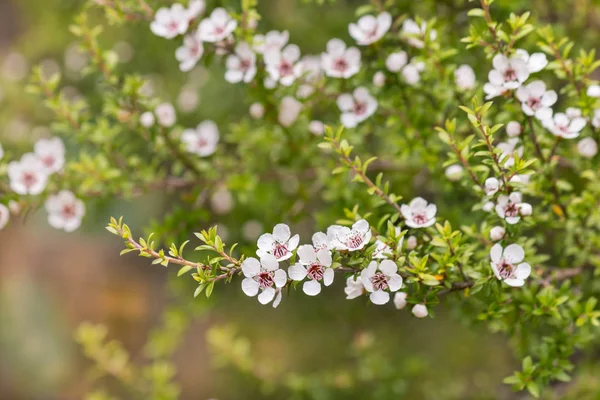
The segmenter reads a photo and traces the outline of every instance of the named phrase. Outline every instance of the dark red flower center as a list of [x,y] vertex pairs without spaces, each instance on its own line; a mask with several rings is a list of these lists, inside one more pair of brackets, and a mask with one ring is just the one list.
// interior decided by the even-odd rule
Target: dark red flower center
[[289,251],[286,244],[278,243],[280,242],[276,242],[273,244],[273,248],[272,252],[274,256],[278,259],[283,257],[287,255]]
[[374,289],[379,290],[383,290],[387,289],[389,285],[388,282],[388,278],[381,272],[377,272],[375,275],[370,278]]
[[258,274],[256,279],[259,284],[260,288],[264,289],[267,288],[272,287],[274,284],[274,273],[269,271],[263,271]]
[[316,280],[320,280],[323,278],[325,270],[323,266],[315,263],[315,264],[310,265],[307,271],[307,276],[311,279]]

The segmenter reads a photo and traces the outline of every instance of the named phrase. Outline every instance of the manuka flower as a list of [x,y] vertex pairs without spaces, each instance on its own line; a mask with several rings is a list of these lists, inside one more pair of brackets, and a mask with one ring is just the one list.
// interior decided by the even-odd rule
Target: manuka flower
[[289,96],[285,96],[282,100],[280,105],[280,109],[278,115],[278,122],[284,127],[289,127],[295,123],[304,105],[293,97]]
[[338,78],[348,78],[354,75],[360,70],[361,62],[361,55],[359,50],[354,47],[347,48],[345,43],[342,40],[334,38],[327,43],[327,51],[321,54],[321,62],[323,70],[327,76]]
[[241,268],[245,278],[241,284],[243,292],[250,297],[254,297],[260,292],[258,299],[261,304],[265,305],[272,301],[277,295],[278,299],[275,299],[273,306],[276,307],[280,300],[281,293],[280,289],[286,284],[287,280],[286,272],[280,268],[275,257],[269,254],[265,254],[260,257],[260,261],[252,257],[248,258],[242,262]]
[[366,246],[371,239],[372,235],[368,222],[363,219],[354,223],[351,229],[350,228],[337,225],[330,226],[327,230],[327,238],[332,249],[352,251],[360,250]]
[[588,137],[579,141],[577,145],[577,149],[579,154],[586,158],[593,158],[598,152],[598,145],[594,139],[590,137]]
[[[529,70],[526,62],[519,57],[516,56],[509,58],[501,54],[499,54],[494,57],[492,62],[494,68],[489,72],[488,77],[490,84],[503,90],[510,90],[518,88],[529,76]],[[488,96],[491,94],[487,90]]]
[[225,81],[232,83],[243,82],[247,83],[251,81],[256,74],[256,56],[248,44],[244,42],[240,42],[235,48],[234,54],[228,56],[226,63],[227,70],[225,74]]
[[538,120],[543,121],[552,117],[552,111],[551,106],[555,104],[557,100],[557,95],[555,91],[551,90],[547,91],[545,83],[539,80],[529,83],[528,85],[519,87],[516,92],[516,96],[522,104],[522,109],[525,114],[529,116],[535,116]]
[[425,199],[418,197],[410,201],[409,205],[403,204],[401,207],[401,212],[406,221],[406,225],[412,228],[424,228],[432,226],[436,220],[435,216],[437,212],[437,207],[433,204],[429,204]]
[[472,67],[468,65],[464,64],[457,68],[454,73],[455,81],[456,86],[461,90],[469,90],[474,88],[476,81],[475,73]]
[[307,279],[303,285],[303,289],[304,293],[310,296],[315,296],[321,292],[321,281],[325,286],[329,286],[333,283],[334,277],[334,271],[331,267],[332,263],[332,258],[330,253],[327,249],[316,250],[312,245],[304,245],[299,247],[297,253],[299,257],[299,262],[289,267],[288,272],[290,279],[297,281],[301,281]]
[[253,41],[253,47],[256,52],[260,54],[263,54],[270,51],[279,51],[287,44],[289,39],[289,35],[288,31],[269,31],[266,35],[258,34],[254,36]]
[[366,15],[362,17],[355,23],[351,23],[349,26],[349,32],[353,39],[360,45],[368,45],[381,39],[390,28],[392,22],[392,18],[390,14],[386,12],[383,12],[376,16]]
[[375,112],[378,106],[377,100],[372,96],[369,93],[367,89],[363,87],[359,87],[354,90],[353,94],[344,93],[339,96],[337,100],[338,107],[342,112],[340,119],[343,125],[348,128],[354,128],[361,122],[365,120]]
[[12,190],[18,194],[27,195],[27,194],[34,195],[40,194],[45,188],[48,180],[47,169],[35,154],[31,153],[27,153],[18,161],[13,161],[9,163],[7,172],[10,180],[10,186]]
[[155,109],[155,114],[159,125],[166,127],[170,127],[174,125],[176,121],[176,113],[174,108],[172,104],[168,103],[160,103]]
[[303,64],[299,62],[300,58],[300,50],[298,46],[291,43],[281,50],[271,50],[264,53],[264,60],[266,65],[266,69],[272,79],[277,82],[285,86],[290,86],[302,73]]
[[36,142],[34,146],[34,152],[44,167],[47,174],[49,175],[53,173],[61,171],[65,162],[65,148],[61,139],[57,137],[49,139],[41,139]]
[[388,303],[390,299],[390,292],[397,292],[402,286],[403,279],[397,272],[398,269],[396,263],[390,260],[383,260],[378,265],[377,261],[371,261],[371,262],[366,269],[362,270],[361,274],[362,282],[366,290],[371,293],[370,295],[370,299],[373,304],[380,305]]
[[512,192],[509,196],[503,195],[499,195],[495,208],[497,215],[501,218],[505,219],[508,224],[515,224],[519,222],[522,216],[526,216],[531,214],[532,208],[530,204],[522,202],[522,196],[520,192]]
[[224,8],[219,7],[214,9],[209,17],[206,18],[201,21],[198,27],[198,33],[199,37],[202,41],[214,43],[219,42],[229,37],[237,27],[237,21],[230,16]]
[[273,255],[277,261],[283,261],[291,258],[293,251],[298,247],[299,241],[299,235],[297,234],[292,237],[289,226],[281,223],[275,226],[272,234],[266,233],[260,236],[257,242],[258,247],[257,254],[260,258],[266,255]]
[[528,70],[530,73],[534,73],[538,72],[542,70],[547,66],[548,62],[546,55],[543,53],[534,53],[530,55],[528,52],[522,49],[517,49],[515,53],[518,57],[522,59],[527,65]]
[[51,226],[56,229],[61,229],[67,232],[71,232],[75,230],[80,226],[82,218],[85,214],[85,206],[82,200],[76,198],[74,194],[66,189],[56,194],[51,196],[46,200],[45,207],[48,213],[48,221]]
[[203,45],[200,39],[196,33],[191,35],[186,35],[183,41],[183,45],[176,50],[175,55],[176,58],[180,63],[179,67],[181,71],[189,71],[193,69],[202,56],[204,51]]
[[349,276],[346,281],[346,286],[344,290],[347,299],[351,300],[361,296],[365,291],[365,289],[363,285],[361,276]]
[[570,139],[577,138],[580,134],[581,130],[585,127],[587,123],[586,119],[581,116],[581,110],[574,108],[568,108],[565,113],[557,113],[552,117],[544,121],[543,124],[553,135],[566,139]]
[[202,122],[194,129],[187,129],[182,133],[181,140],[185,145],[187,151],[196,154],[201,157],[209,156],[215,152],[219,139],[219,133],[218,128],[213,121],[208,120]]
[[156,35],[169,39],[171,39],[186,32],[189,26],[190,16],[188,10],[180,4],[175,3],[169,8],[164,7],[157,10],[155,14],[154,19],[150,26],[151,31]]
[[521,263],[524,259],[524,250],[519,244],[512,244],[503,249],[503,247],[499,244],[495,244],[490,251],[491,267],[496,277],[510,286],[516,287],[523,286],[525,282],[524,280],[530,276],[531,272],[531,266],[527,263]]

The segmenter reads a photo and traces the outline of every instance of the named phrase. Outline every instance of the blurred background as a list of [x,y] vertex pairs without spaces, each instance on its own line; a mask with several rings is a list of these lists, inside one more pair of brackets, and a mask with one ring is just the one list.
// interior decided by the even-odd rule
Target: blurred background
[[[193,299],[193,282],[174,279],[174,270],[155,266],[130,254],[119,258],[122,243],[103,229],[110,216],[126,215],[131,227],[144,227],[150,219],[160,226],[169,202],[158,193],[133,202],[115,201],[89,204],[83,227],[74,234],[63,234],[47,226],[43,212],[12,223],[0,233],[0,398],[13,400],[54,399],[81,399],[94,387],[106,387],[118,395],[122,389],[108,379],[97,379],[73,335],[83,321],[106,325],[109,338],[121,341],[135,363],[143,364],[156,344],[149,332],[169,320],[167,332],[184,337],[173,358],[178,371],[175,379],[181,389],[181,399],[290,399],[289,387],[303,388],[295,398],[338,399],[398,398],[417,399],[525,399],[500,382],[518,366],[508,342],[482,325],[469,325],[458,315],[448,315],[443,304],[436,309],[435,319],[417,320],[390,307],[377,309],[359,301],[349,302],[343,298],[343,282],[339,278],[332,289],[315,299],[300,294],[286,298],[277,310],[246,299],[237,284],[223,287],[208,301],[203,296]],[[37,138],[52,135],[48,127],[52,117],[38,99],[23,92],[32,66],[39,64],[48,76],[60,71],[66,79],[63,92],[71,98],[93,95],[94,80],[80,78],[80,72],[89,62],[66,29],[84,2],[79,0],[0,0],[0,140],[5,148],[25,151]],[[152,35],[145,23],[109,31],[105,44],[115,50],[124,70],[141,72],[150,80],[147,90],[174,103],[184,124],[192,126],[206,117],[220,122],[241,117],[248,112],[240,89],[224,82],[221,68],[198,68],[187,75],[178,71],[173,44]],[[330,36],[348,38],[347,24],[354,20],[354,9],[365,2],[340,0],[334,6],[289,0],[260,1],[262,31],[290,29],[291,40],[307,52],[318,53]],[[575,39],[582,48],[598,48],[600,41],[600,8],[595,0],[510,0],[498,5],[499,20],[505,10],[531,10],[537,20],[556,24],[558,32]],[[265,227],[251,215],[225,215],[232,200],[226,195],[214,201],[211,222],[224,222],[219,232],[230,242],[253,243]],[[466,26],[467,0],[406,2],[406,12],[428,18],[448,18],[458,26]],[[583,366],[577,385],[556,388],[556,398],[600,398],[599,366]],[[488,65],[473,61],[479,80],[484,80]],[[293,228],[305,238],[312,227],[299,224]],[[229,220],[243,223],[238,233],[227,229]],[[451,32],[458,38],[465,32]],[[219,102],[204,100],[219,97]]]

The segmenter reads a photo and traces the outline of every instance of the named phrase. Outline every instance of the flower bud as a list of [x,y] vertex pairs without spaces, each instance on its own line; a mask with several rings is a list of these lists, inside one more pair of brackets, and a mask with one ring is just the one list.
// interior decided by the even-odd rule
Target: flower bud
[[468,90],[472,89],[475,85],[476,80],[474,70],[468,65],[464,64],[459,67],[454,73],[455,79],[455,83],[459,89]]
[[497,178],[492,177],[485,180],[484,188],[486,195],[490,196],[498,192],[500,185],[500,184]]
[[263,105],[260,103],[256,102],[250,105],[249,112],[250,116],[254,119],[261,119],[264,115],[265,110]]
[[230,191],[225,187],[217,189],[211,197],[210,201],[212,210],[215,214],[222,215],[226,214],[231,211],[234,206],[234,200],[232,195]]
[[515,137],[520,135],[522,131],[522,128],[520,124],[516,121],[512,121],[507,124],[506,128],[506,132],[509,137]]
[[462,166],[457,164],[455,164],[446,168],[445,173],[446,178],[451,181],[457,181],[462,177],[463,173],[464,170]]
[[140,117],[140,124],[144,127],[149,128],[154,125],[155,121],[155,118],[153,113],[149,112],[144,112]]
[[279,114],[278,119],[279,123],[284,127],[289,127],[294,124],[297,119],[300,112],[302,110],[303,104],[294,98],[290,96],[285,96],[281,102]]
[[489,201],[485,203],[482,208],[483,211],[490,212],[494,209],[495,205],[493,202]]
[[592,138],[588,137],[578,141],[577,148],[580,155],[586,158],[593,158],[598,152],[598,146],[596,142]]
[[406,65],[407,61],[407,54],[403,50],[399,52],[391,53],[387,58],[385,63],[387,68],[390,72],[398,72]]
[[413,306],[412,311],[413,315],[418,318],[424,318],[428,316],[428,311],[426,305],[422,304],[417,304]]
[[591,97],[600,97],[600,85],[592,85],[590,86],[589,86],[587,91],[587,95]]
[[491,240],[496,241],[498,241],[504,238],[505,233],[505,229],[500,226],[496,226],[492,228],[490,232],[490,236]]
[[386,81],[385,75],[382,71],[378,71],[374,74],[373,79],[373,85],[377,87],[383,87],[385,84],[385,79]]
[[418,243],[417,240],[417,239],[414,235],[410,235],[412,236],[409,236],[406,242],[406,246],[408,250],[412,250],[416,248]]
[[311,133],[317,136],[322,136],[324,133],[324,124],[320,121],[314,120],[309,123],[309,124],[308,128]]
[[519,205],[519,214],[522,216],[530,216],[532,213],[532,207],[530,204],[526,203],[522,203],[520,204]]
[[174,125],[176,121],[176,115],[174,107],[169,103],[162,103],[156,107],[155,112],[158,123],[162,126],[166,127],[170,127]]
[[404,292],[397,292],[394,297],[394,303],[395,307],[399,310],[404,308],[405,307],[407,303],[406,299],[408,295]]

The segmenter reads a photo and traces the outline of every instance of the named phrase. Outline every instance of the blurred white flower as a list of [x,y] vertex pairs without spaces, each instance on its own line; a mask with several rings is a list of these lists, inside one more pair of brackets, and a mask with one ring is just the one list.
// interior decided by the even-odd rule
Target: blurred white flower
[[448,180],[453,181],[459,181],[462,176],[464,172],[464,168],[460,165],[459,164],[455,164],[447,167],[445,171],[445,175]]
[[176,59],[180,62],[179,66],[180,70],[185,72],[189,71],[195,67],[197,63],[203,55],[204,50],[202,42],[196,33],[184,36],[183,45],[176,50],[175,55]]
[[158,9],[155,14],[154,19],[150,26],[151,31],[156,35],[164,38],[171,39],[179,35],[183,34],[188,30],[190,17],[189,19],[188,10],[181,5],[176,3],[169,8],[163,7]]
[[256,73],[256,56],[248,44],[244,42],[240,42],[235,48],[234,54],[228,56],[226,63],[227,70],[225,74],[225,80],[231,83],[244,82],[248,83],[253,79]]
[[[215,214],[220,215],[224,215],[230,212],[233,208],[235,204],[231,191],[227,189],[227,187],[222,186],[217,189],[211,196],[210,201],[211,207]],[[221,232],[221,226],[218,231]]]
[[29,64],[26,57],[22,54],[18,52],[9,52],[4,58],[2,69],[2,77],[8,81],[19,81],[23,79],[28,75],[29,71]]
[[587,90],[587,95],[591,97],[600,97],[600,85],[590,85]]
[[258,34],[254,36],[253,41],[253,47],[256,52],[260,54],[263,54],[269,51],[280,51],[287,44],[289,39],[289,35],[288,31],[269,31],[266,35]]
[[206,7],[205,0],[191,0],[188,5],[187,11],[188,17],[191,21],[191,19],[195,19],[196,17],[204,12]]
[[483,204],[482,209],[482,210],[487,212],[491,212],[493,211],[495,207],[495,203],[491,201],[487,201],[487,202]]
[[404,51],[398,51],[400,52],[395,52],[388,55],[385,62],[386,68],[391,72],[398,72],[407,64],[408,60],[407,53]]
[[140,124],[144,127],[149,128],[153,126],[155,122],[155,118],[153,113],[148,111],[143,113],[140,116]]
[[523,154],[523,146],[517,147],[518,142],[518,138],[511,138],[506,142],[498,143],[496,147],[500,149],[502,153],[498,159],[503,162],[505,167],[511,167],[515,162],[514,158],[515,152],[521,158]]
[[213,154],[216,150],[219,139],[219,131],[217,125],[211,120],[202,121],[195,129],[188,129],[184,130],[181,136],[181,140],[185,145],[187,151],[196,154],[201,157],[206,157]]
[[401,212],[406,221],[406,225],[412,228],[424,228],[432,226],[436,220],[435,216],[437,212],[437,208],[435,204],[429,204],[425,199],[418,197],[412,200],[408,205],[404,204],[401,207]]
[[308,127],[309,131],[310,132],[314,135],[318,136],[322,136],[323,135],[325,130],[325,126],[322,121],[314,120],[309,123]]
[[385,85],[386,79],[385,75],[382,71],[378,71],[373,75],[373,79],[372,81],[374,86],[381,88],[382,87]]
[[505,229],[501,226],[494,226],[490,231],[490,239],[494,241],[498,241],[503,239],[505,234]]
[[177,106],[180,111],[187,113],[189,113],[197,109],[199,101],[199,92],[197,88],[193,86],[188,84],[182,88],[178,95],[177,100]]
[[[420,26],[412,19],[408,19],[403,22],[402,28],[402,34],[410,45],[417,48],[424,48],[424,41],[427,30],[427,22],[422,22]],[[430,30],[429,39],[432,41],[437,38],[437,31],[433,29]]]
[[290,86],[297,78],[301,76],[303,69],[303,65],[300,61],[300,50],[298,46],[294,44],[290,44],[281,50],[271,50],[263,54],[267,72],[273,80],[285,86]]
[[359,72],[361,64],[361,55],[359,50],[355,47],[347,48],[345,43],[341,39],[333,38],[327,44],[327,51],[321,54],[321,62],[323,70],[327,76],[338,78],[348,78]]
[[594,112],[594,116],[593,116],[591,124],[596,128],[600,128],[600,109],[596,109]]
[[551,106],[555,104],[557,100],[557,95],[555,91],[551,90],[547,91],[545,83],[539,80],[529,83],[528,85],[519,87],[516,92],[516,96],[522,104],[522,109],[525,114],[529,116],[535,116],[538,120],[543,121],[552,118],[552,111]]
[[303,107],[303,104],[294,98],[290,96],[286,96],[281,100],[280,108],[278,116],[278,120],[280,124],[284,127],[289,127],[294,124],[298,117]]
[[252,103],[249,109],[249,113],[252,118],[255,119],[260,119],[264,116],[265,110],[264,106],[260,103],[256,102]]
[[415,304],[412,309],[412,313],[415,317],[420,318],[424,318],[428,316],[428,310],[425,304]]
[[515,121],[510,121],[506,126],[506,132],[509,137],[516,137],[520,135],[522,131],[522,127],[519,122]]
[[398,269],[396,263],[390,260],[383,260],[378,265],[377,261],[371,261],[367,268],[363,269],[361,273],[362,282],[366,290],[371,293],[369,298],[373,304],[380,305],[388,303],[390,299],[390,292],[397,292],[402,286],[403,281],[401,276],[397,272]]
[[574,108],[568,108],[565,113],[557,113],[552,117],[544,121],[543,124],[553,135],[566,139],[572,139],[578,137],[582,129],[586,126],[587,122],[585,118],[582,117],[581,110]]
[[372,236],[369,224],[365,219],[357,221],[353,224],[352,228],[336,225],[328,226],[327,233],[327,238],[332,249],[352,251],[360,250],[368,244]]
[[9,163],[7,171],[10,182],[11,189],[18,194],[27,195],[25,194],[35,195],[40,194],[45,188],[48,180],[47,169],[37,156],[33,153],[28,153],[23,155],[20,161],[13,161]]
[[198,27],[198,32],[199,38],[203,41],[213,43],[221,41],[229,37],[237,27],[237,21],[230,16],[224,8],[218,7],[213,10],[209,17],[206,18],[201,21]]
[[34,152],[43,165],[47,175],[51,175],[53,173],[61,171],[64,166],[65,160],[65,148],[61,139],[57,137],[49,139],[39,139],[34,146]]
[[455,83],[459,89],[464,90],[469,90],[474,88],[476,81],[475,73],[472,67],[468,65],[464,64],[455,70],[454,75],[455,79]]
[[67,190],[61,190],[58,194],[50,196],[45,203],[45,207],[48,213],[48,221],[51,226],[56,229],[61,229],[67,232],[71,232],[75,230],[80,226],[82,218],[85,214],[85,206],[82,200],[76,198],[74,194]]
[[422,62],[415,62],[413,58],[410,63],[403,68],[401,72],[403,78],[405,82],[412,86],[416,85],[420,80],[420,74],[424,69],[426,65]]
[[343,125],[348,128],[356,127],[359,123],[370,117],[376,110],[378,106],[377,100],[371,95],[365,87],[357,87],[352,94],[345,93],[340,95],[337,100],[338,107],[342,112],[340,119]]
[[254,297],[261,291],[258,297],[259,303],[265,305],[272,301],[277,295],[278,299],[276,299],[273,305],[275,308],[279,303],[280,290],[276,290],[282,288],[287,283],[287,276],[285,271],[280,269],[277,261],[273,255],[266,254],[260,257],[260,261],[252,257],[248,258],[242,262],[241,268],[245,278],[241,284],[243,292],[250,297]]
[[418,244],[418,242],[416,236],[412,235],[408,237],[406,246],[407,250],[412,250],[416,248]]
[[596,141],[590,137],[588,137],[583,139],[578,142],[577,147],[579,154],[586,158],[593,158],[598,152],[598,145]]
[[344,290],[347,299],[351,300],[361,296],[365,290],[363,285],[361,276],[351,276],[347,278],[346,283]]
[[299,257],[299,262],[289,267],[288,272],[290,279],[297,281],[301,281],[308,278],[303,285],[303,289],[304,293],[310,296],[317,296],[321,291],[321,281],[325,286],[329,286],[333,283],[334,277],[334,271],[331,267],[332,259],[330,252],[326,249],[316,250],[312,245],[304,245],[299,247],[297,252]]
[[273,255],[279,261],[283,261],[291,258],[293,251],[298,247],[299,241],[299,235],[297,234],[291,237],[291,232],[288,225],[281,223],[273,227],[273,233],[266,233],[260,236],[257,242],[258,249],[256,254],[261,258],[265,255]]
[[496,277],[510,286],[516,287],[523,286],[525,281],[531,274],[531,266],[527,263],[521,263],[524,259],[524,250],[519,244],[511,244],[504,249],[500,244],[495,244],[490,251],[491,267]]
[[368,45],[381,39],[391,27],[392,19],[391,15],[387,12],[383,12],[376,16],[366,15],[362,17],[355,23],[349,24],[349,32],[351,37],[356,40],[358,45]]
[[396,292],[396,293],[393,300],[395,307],[399,310],[404,309],[407,304],[407,300],[406,302],[407,297],[407,293],[403,292]]
[[508,224],[515,224],[519,222],[522,216],[531,215],[531,204],[522,202],[522,194],[519,192],[513,192],[508,196],[504,195],[500,195],[497,200],[497,203],[495,207],[496,212],[499,217],[505,219]]
[[302,75],[307,83],[315,83],[319,81],[323,76],[323,70],[321,64],[321,60],[320,56],[314,55],[306,55],[301,58],[302,70]]
[[498,179],[494,177],[490,177],[489,179],[488,177],[484,183],[484,190],[487,196],[491,196],[496,193],[497,193],[500,188],[500,183]]
[[511,90],[520,87],[522,83],[526,81],[530,73],[526,62],[521,58],[517,56],[514,56],[509,59],[504,54],[498,54],[493,59],[493,69],[489,72],[488,77],[490,84],[503,90]]
[[176,113],[174,108],[172,104],[168,103],[160,103],[155,109],[155,114],[157,118],[158,123],[162,126],[166,127],[170,127],[174,125],[176,121]]

